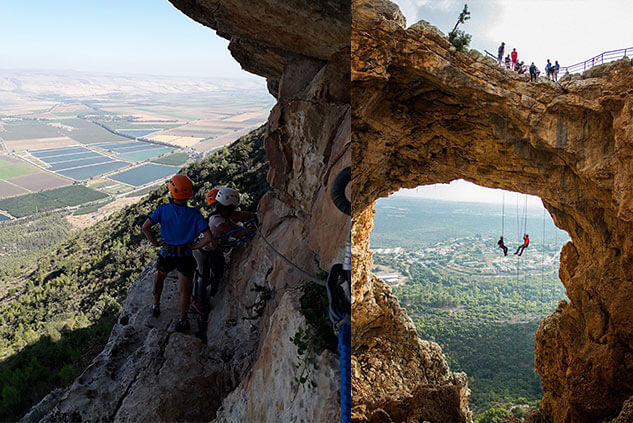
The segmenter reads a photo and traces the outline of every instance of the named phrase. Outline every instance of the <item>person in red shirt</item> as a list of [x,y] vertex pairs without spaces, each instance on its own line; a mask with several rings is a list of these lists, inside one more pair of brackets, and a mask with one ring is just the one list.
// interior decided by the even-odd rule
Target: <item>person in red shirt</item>
[[511,53],[512,65],[512,69],[514,69],[516,68],[516,64],[518,60],[518,53],[517,53],[515,48],[513,48],[513,50]]
[[514,254],[520,256],[521,256],[523,252],[529,245],[529,235],[527,234],[525,234],[523,238],[523,244],[519,246]]

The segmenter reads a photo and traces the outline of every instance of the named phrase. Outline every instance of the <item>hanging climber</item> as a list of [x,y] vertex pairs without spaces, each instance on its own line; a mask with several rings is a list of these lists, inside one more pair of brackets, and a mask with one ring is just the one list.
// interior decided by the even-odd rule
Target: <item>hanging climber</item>
[[[256,218],[256,213],[235,210],[240,202],[239,194],[236,190],[229,188],[211,189],[207,195],[207,203],[211,209],[211,214],[208,220],[210,230],[216,241],[215,245],[210,244],[193,252],[197,265],[197,276],[194,283],[194,288],[191,299],[193,307],[203,316],[207,315],[210,310],[210,300],[208,296],[213,297],[217,292],[220,279],[224,272],[225,263],[224,254],[228,249],[229,240],[227,234],[234,238],[239,239],[252,234],[255,230],[254,226],[240,226],[238,222],[246,222]],[[210,284],[210,292],[207,290]]]
[[520,256],[521,256],[523,252],[529,245],[529,235],[527,234],[525,234],[523,238],[524,243],[519,246],[514,254]]
[[504,254],[504,256],[507,256],[508,249],[506,245],[505,247],[503,236],[500,236],[500,238],[498,242],[497,243],[500,249],[501,248],[503,250]]
[[[190,179],[185,175],[177,174],[172,177],[168,184],[170,195],[170,203],[161,205],[148,217],[142,226],[142,231],[151,244],[157,247],[162,246],[158,259],[154,284],[152,314],[157,318],[160,314],[160,299],[162,292],[164,280],[169,272],[174,269],[178,271],[180,306],[180,318],[176,325],[176,331],[185,332],[189,327],[187,316],[190,304],[191,283],[196,266],[192,251],[210,243],[215,244],[212,234],[207,223],[198,210],[188,207],[187,203],[193,194],[193,185]],[[161,241],[157,241],[151,231],[151,227],[156,224],[160,224]],[[204,236],[196,242],[196,238],[201,232]]]

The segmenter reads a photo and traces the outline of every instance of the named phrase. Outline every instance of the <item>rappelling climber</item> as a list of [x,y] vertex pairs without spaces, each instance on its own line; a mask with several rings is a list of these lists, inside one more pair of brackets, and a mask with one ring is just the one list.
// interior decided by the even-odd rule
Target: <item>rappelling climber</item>
[[[197,273],[191,300],[193,306],[199,314],[205,316],[210,310],[210,303],[209,296],[213,297],[218,289],[219,281],[223,274],[225,265],[224,254],[230,241],[226,235],[230,233],[232,238],[240,239],[254,232],[255,226],[241,226],[238,222],[247,222],[256,218],[256,213],[235,210],[240,202],[239,192],[231,188],[211,189],[207,195],[207,203],[211,209],[211,213],[208,222],[209,229],[216,240],[216,244],[210,244],[193,252],[197,265]],[[209,284],[211,289],[207,291]]]
[[500,238],[498,242],[497,243],[500,249],[501,248],[503,250],[504,254],[504,256],[507,256],[508,249],[507,246],[504,245],[504,241],[503,236],[500,236]]
[[[197,210],[187,206],[187,202],[193,196],[193,185],[190,179],[185,175],[177,174],[172,177],[168,183],[170,195],[170,203],[161,205],[148,217],[142,226],[142,231],[151,244],[157,247],[162,246],[156,265],[157,270],[154,283],[152,313],[157,318],[160,314],[160,299],[163,287],[163,283],[168,273],[174,269],[178,271],[180,306],[180,318],[176,324],[176,331],[185,332],[189,327],[187,316],[190,304],[191,282],[197,265],[191,252],[208,244],[215,245],[212,233],[202,214]],[[151,227],[156,224],[160,224],[161,241],[157,241],[151,231]],[[195,241],[201,232],[204,237]]]
[[523,241],[525,242],[519,246],[514,254],[520,256],[521,256],[525,248],[527,248],[529,245],[529,235],[527,234],[526,233],[523,237]]

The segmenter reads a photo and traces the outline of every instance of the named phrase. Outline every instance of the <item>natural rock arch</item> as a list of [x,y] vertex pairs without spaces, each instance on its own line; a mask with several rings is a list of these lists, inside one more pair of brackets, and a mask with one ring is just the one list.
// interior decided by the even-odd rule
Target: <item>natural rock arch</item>
[[[354,275],[353,290],[355,394],[371,386],[372,394],[359,394],[355,410],[360,419],[384,412],[394,417],[398,407],[435,422],[418,409],[434,407],[419,391],[432,385],[454,391],[453,401],[461,407],[458,417],[443,417],[452,421],[467,420],[465,379],[451,375],[440,354],[424,354],[426,344],[416,339],[406,318],[384,286],[370,274],[371,259],[368,247],[373,201],[400,189],[462,178],[484,186],[538,195],[558,226],[568,232],[572,240],[561,251],[560,277],[570,300],[542,321],[536,336],[535,364],[543,383],[544,397],[538,414],[546,422],[591,422],[618,414],[624,401],[633,394],[633,244],[633,68],[628,59],[595,68],[585,74],[566,77],[558,84],[541,79],[531,84],[528,77],[506,71],[474,50],[464,55],[456,51],[439,31],[422,21],[407,29],[399,9],[390,2],[353,2],[352,20],[353,200]],[[440,365],[442,371],[429,371],[429,366]]]

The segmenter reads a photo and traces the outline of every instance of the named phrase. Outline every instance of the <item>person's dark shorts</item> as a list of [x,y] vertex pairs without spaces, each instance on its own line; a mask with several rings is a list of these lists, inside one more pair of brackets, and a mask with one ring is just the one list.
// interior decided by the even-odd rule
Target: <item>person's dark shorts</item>
[[196,267],[196,262],[193,256],[167,256],[159,255],[156,266],[157,270],[161,272],[168,273],[175,269],[180,273],[187,277],[193,277]]

